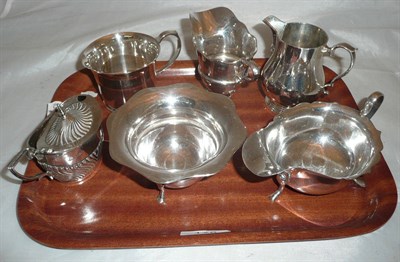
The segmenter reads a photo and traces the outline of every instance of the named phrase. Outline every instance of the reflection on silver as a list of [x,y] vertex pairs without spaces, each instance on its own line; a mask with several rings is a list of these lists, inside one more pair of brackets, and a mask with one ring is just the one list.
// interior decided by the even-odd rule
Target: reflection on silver
[[151,117],[144,117],[142,121],[130,129],[128,139],[130,153],[140,161],[156,168],[174,170],[178,171],[192,168],[202,164],[216,155],[224,139],[222,129],[220,125],[210,119],[209,115],[203,112],[189,111],[185,108],[177,108],[169,111],[160,111]]
[[[262,69],[261,75],[266,91],[266,104],[273,112],[278,113],[287,108],[302,102],[311,102],[315,101],[320,97],[327,94],[327,87],[333,86],[334,82],[342,78],[352,69],[356,57],[355,52],[355,48],[346,43],[340,43],[330,47],[327,46],[328,36],[324,30],[314,25],[302,23],[286,23],[273,16],[268,16],[262,21],[272,30],[273,36],[273,53]],[[332,79],[329,83],[325,83],[325,78],[322,59],[324,55],[335,56],[334,51],[339,48],[346,50],[350,56],[350,65],[345,71]]]
[[237,86],[248,81],[252,81],[258,77],[260,69],[253,61],[253,57],[257,51],[257,41],[255,37],[249,33],[246,26],[236,18],[232,11],[224,7],[219,7],[200,12],[195,12],[190,14],[190,19],[192,27],[193,41],[197,51],[199,64],[198,67],[198,72],[205,87],[211,91],[229,96],[234,92]]
[[179,188],[188,186],[200,179],[215,174],[223,168],[243,142],[246,136],[246,129],[235,111],[235,106],[230,99],[222,95],[209,92],[190,84],[176,84],[170,86],[144,89],[135,95],[123,106],[111,114],[107,121],[110,143],[110,155],[116,161],[135,170],[153,182],[159,185],[160,193],[159,202],[164,204],[164,187]]
[[383,94],[376,92],[370,96],[361,112],[345,106],[334,103],[315,102],[311,104],[303,103],[291,108],[276,116],[268,126],[251,135],[244,143],[242,154],[245,165],[256,175],[266,177],[277,175],[281,185],[279,190],[272,197],[274,201],[282,191],[286,184],[301,192],[316,195],[330,193],[340,189],[341,180],[356,180],[357,184],[362,185],[364,181],[358,181],[360,176],[369,172],[370,168],[380,160],[380,153],[383,147],[380,137],[380,131],[377,130],[369,119],[383,101]]

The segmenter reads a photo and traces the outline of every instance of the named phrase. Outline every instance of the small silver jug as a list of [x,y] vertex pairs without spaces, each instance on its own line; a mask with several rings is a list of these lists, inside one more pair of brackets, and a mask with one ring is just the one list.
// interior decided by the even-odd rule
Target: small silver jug
[[[266,96],[265,100],[268,107],[275,113],[279,113],[287,108],[302,102],[312,102],[323,96],[328,94],[327,87],[333,86],[335,81],[342,78],[352,69],[356,58],[355,51],[357,49],[346,43],[340,43],[330,47],[327,46],[328,36],[324,30],[314,25],[305,23],[286,23],[273,16],[268,16],[262,21],[271,28],[273,36],[273,53],[262,69],[261,74],[263,84],[266,89]],[[325,83],[325,78],[322,60],[323,56],[328,55],[332,57],[335,56],[334,51],[339,48],[346,50],[350,55],[350,65],[346,70],[332,79],[329,83]]]
[[224,7],[218,7],[206,11],[190,13],[190,18],[193,36],[192,40],[197,52],[199,64],[197,70],[204,86],[210,91],[230,96],[236,91],[236,87],[243,85],[258,78],[260,73],[260,69],[253,59],[253,57],[257,51],[257,41],[255,37],[250,34],[246,26],[238,20],[232,11]]

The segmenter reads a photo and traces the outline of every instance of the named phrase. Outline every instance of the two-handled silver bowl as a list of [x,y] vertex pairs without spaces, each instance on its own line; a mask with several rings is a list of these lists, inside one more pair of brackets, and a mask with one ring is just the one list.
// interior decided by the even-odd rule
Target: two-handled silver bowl
[[[63,102],[57,103],[57,109],[42,121],[29,137],[24,147],[11,161],[8,166],[9,171],[22,181],[32,181],[47,177],[63,182],[82,182],[93,174],[100,161],[104,137],[102,127],[101,129],[102,115],[101,109],[96,99],[88,95],[81,94],[69,98]],[[40,165],[43,171],[33,176],[26,176],[18,171],[16,167],[24,159],[35,161]]]

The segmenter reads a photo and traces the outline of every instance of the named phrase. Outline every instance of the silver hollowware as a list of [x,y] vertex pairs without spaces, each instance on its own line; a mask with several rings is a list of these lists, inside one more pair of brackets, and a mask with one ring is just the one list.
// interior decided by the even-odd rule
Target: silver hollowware
[[[353,67],[356,57],[355,48],[346,43],[339,43],[330,47],[327,45],[328,39],[327,33],[321,28],[311,24],[303,23],[287,23],[280,20],[274,16],[268,16],[262,21],[271,29],[273,36],[273,52],[271,56],[263,67],[261,73],[261,77],[263,84],[266,89],[266,95],[265,100],[268,107],[275,113],[279,113],[286,109],[302,102],[312,102],[323,96],[328,94],[327,88],[333,86],[336,81],[348,74]],[[345,71],[335,77],[329,82],[325,84],[325,78],[322,59],[325,56],[335,57],[335,50],[340,48],[346,50],[350,56],[350,65]]]
[[[122,32],[108,35],[100,38],[91,43],[84,51],[82,61],[83,66],[91,70],[97,83],[100,94],[107,108],[112,111],[125,103],[134,94],[143,88],[155,86],[155,80],[157,75],[172,65],[179,55],[181,48],[181,41],[177,31],[165,31],[155,38],[145,34],[133,32]],[[170,36],[175,37],[177,42],[169,61],[162,67],[157,70],[155,64],[161,50],[160,44],[165,38]]]
[[201,78],[203,84],[208,90],[230,96],[235,92],[237,86],[244,85],[249,81],[255,80],[259,75],[260,69],[253,60],[253,57],[257,51],[257,41],[255,37],[251,35],[244,24],[238,20],[232,11],[224,7],[218,7],[212,9],[200,12],[195,12],[190,14],[190,19],[192,27],[192,40],[197,52],[199,64],[197,70]]
[[243,142],[246,136],[246,128],[236,113],[234,103],[226,96],[210,92],[191,84],[184,83],[161,87],[143,89],[136,94],[124,105],[110,115],[107,121],[107,128],[109,135],[109,147],[111,157],[117,162],[134,170],[159,186],[160,192],[158,199],[159,203],[165,203],[164,188],[180,188],[189,186],[197,181],[215,174],[223,168]]
[[[63,102],[57,105],[57,109],[47,116],[28,138],[26,147],[21,150],[9,163],[8,168],[15,176],[24,181],[32,181],[47,177],[63,182],[80,182],[87,178],[93,172],[99,161],[101,153],[104,136],[101,127],[102,117],[102,113],[99,105],[95,98],[85,95],[79,95],[70,98]],[[16,169],[16,167],[23,157],[34,160],[40,165],[44,172],[28,177],[19,173]]]
[[302,193],[317,195],[327,194],[339,190],[345,186],[345,181],[352,180],[361,186],[366,186],[360,176],[369,172],[370,168],[378,162],[383,145],[378,131],[370,120],[383,101],[383,94],[376,92],[369,96],[363,108],[359,111],[349,107],[335,103],[322,102],[302,103],[286,110],[277,116],[264,128],[254,133],[247,138],[242,149],[242,157],[247,168],[256,175],[262,177],[277,176],[280,186],[278,190],[271,197],[273,201],[277,198],[286,185]]

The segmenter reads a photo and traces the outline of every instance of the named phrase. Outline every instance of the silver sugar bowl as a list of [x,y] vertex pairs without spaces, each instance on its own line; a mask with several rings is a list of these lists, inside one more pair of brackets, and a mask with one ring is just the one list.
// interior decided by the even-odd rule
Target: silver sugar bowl
[[[96,99],[88,95],[76,95],[57,105],[57,108],[45,118],[29,137],[26,146],[9,163],[8,168],[15,176],[24,181],[31,181],[46,177],[64,182],[80,182],[87,178],[93,171],[98,164],[101,153],[104,136],[101,128],[102,114],[100,107]],[[33,176],[26,176],[19,173],[16,169],[17,164],[21,161],[23,157],[33,160],[35,159],[44,171]]]

